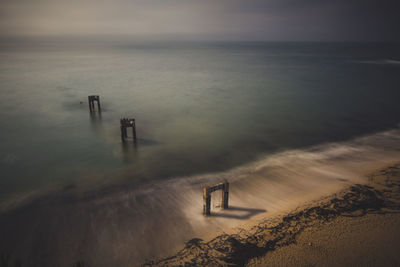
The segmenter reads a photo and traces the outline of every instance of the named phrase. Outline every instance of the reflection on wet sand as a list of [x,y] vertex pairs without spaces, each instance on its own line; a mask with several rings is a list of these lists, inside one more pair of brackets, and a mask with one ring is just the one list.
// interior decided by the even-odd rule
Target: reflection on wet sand
[[[237,168],[226,172],[177,178],[168,180],[154,180],[128,187],[122,186],[114,190],[94,192],[90,194],[78,194],[74,187],[52,195],[44,197],[26,206],[3,213],[0,217],[0,251],[9,251],[17,259],[30,266],[68,266],[81,258],[91,266],[127,266],[138,265],[152,258],[167,256],[182,248],[187,240],[197,237],[203,238],[214,233],[222,232],[270,216],[292,209],[301,203],[317,199],[350,184],[365,181],[359,172],[371,165],[398,159],[400,153],[397,149],[399,136],[398,129],[357,139],[349,142],[323,145],[306,150],[292,150],[273,155],[252,164]],[[225,210],[214,207],[211,216],[203,216],[202,211],[203,202],[202,187],[225,179],[230,183],[229,202],[230,208]],[[128,159],[137,152],[135,146],[129,142],[122,147]]]

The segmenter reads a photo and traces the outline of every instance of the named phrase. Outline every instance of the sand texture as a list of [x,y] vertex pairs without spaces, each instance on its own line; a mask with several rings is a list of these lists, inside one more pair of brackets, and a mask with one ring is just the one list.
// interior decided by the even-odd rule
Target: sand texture
[[171,257],[148,262],[146,266],[295,266],[399,266],[400,262],[400,190],[400,164],[395,164],[368,175],[369,184],[356,184],[330,197],[303,208],[294,211],[287,215],[266,220],[248,229],[239,230],[233,234],[222,234],[207,242],[197,238],[188,241],[183,249]]
[[375,213],[359,217],[349,217],[341,216],[329,222],[321,224],[315,227],[307,228],[296,237],[296,242],[287,246],[281,247],[274,251],[268,252],[265,256],[251,260],[247,266],[400,266],[400,232],[399,228],[400,224],[400,214],[379,214]]

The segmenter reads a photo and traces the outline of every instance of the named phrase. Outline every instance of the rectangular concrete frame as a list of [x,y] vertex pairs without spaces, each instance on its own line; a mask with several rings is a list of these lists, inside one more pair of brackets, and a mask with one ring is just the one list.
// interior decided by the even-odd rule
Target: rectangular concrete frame
[[123,142],[124,142],[128,135],[127,134],[127,128],[130,127],[132,128],[132,130],[134,142],[136,142],[136,126],[135,119],[129,118],[122,118],[120,119],[121,137]]
[[225,179],[225,181],[218,184],[214,186],[208,186],[203,188],[203,214],[206,215],[210,215],[211,213],[211,193],[217,190],[222,190],[222,205],[221,205],[223,209],[228,209],[229,186],[229,184]]

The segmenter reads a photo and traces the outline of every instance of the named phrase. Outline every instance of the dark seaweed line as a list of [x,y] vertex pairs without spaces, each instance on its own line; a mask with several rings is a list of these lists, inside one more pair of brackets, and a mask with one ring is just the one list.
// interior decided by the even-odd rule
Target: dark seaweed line
[[237,234],[230,235],[226,234],[221,235],[208,242],[195,238],[187,242],[185,247],[175,255],[164,259],[146,262],[143,266],[245,266],[250,259],[262,256],[268,252],[276,249],[296,242],[296,238],[304,229],[313,225],[330,221],[340,216],[355,217],[365,216],[368,213],[396,213],[400,211],[400,185],[399,181],[393,180],[393,177],[400,177],[400,172],[399,165],[395,165],[380,171],[369,178],[374,180],[374,176],[386,176],[385,182],[376,184],[384,187],[380,191],[371,186],[358,184],[350,187],[347,191],[323,204],[305,209],[301,211],[287,215],[276,225],[272,227],[267,227],[266,223],[258,225],[247,232],[243,231]]

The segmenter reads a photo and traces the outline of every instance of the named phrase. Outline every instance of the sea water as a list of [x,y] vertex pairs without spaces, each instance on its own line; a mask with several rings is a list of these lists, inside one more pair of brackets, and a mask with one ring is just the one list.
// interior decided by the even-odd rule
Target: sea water
[[[0,47],[0,205],[2,212],[0,219],[0,252],[5,250],[33,266],[68,266],[75,260],[84,259],[97,266],[129,266],[155,256],[169,253],[192,236],[236,225],[258,213],[265,214],[299,201],[300,197],[317,192],[322,193],[356,177],[355,170],[380,160],[389,160],[398,156],[400,135],[398,128],[400,109],[399,101],[400,49],[398,44],[370,43],[278,43],[256,42],[140,42],[130,41],[61,43],[63,42],[34,41],[3,42]],[[224,177],[233,183],[230,203],[240,211],[247,211],[249,215],[227,214],[207,220],[202,215],[201,186],[220,181]],[[121,117],[136,118],[138,142],[128,139],[126,143],[121,142],[119,123]],[[89,112],[87,95],[100,95],[102,111]],[[33,206],[28,203],[40,198],[44,199]]]
[[[396,44],[290,43],[239,42],[136,42],[78,45],[65,44],[58,42],[4,43],[0,51],[0,201],[16,196],[34,192],[48,187],[81,186],[86,190],[117,183],[134,183],[145,180],[159,179],[225,170],[255,160],[260,156],[292,148],[305,147],[330,141],[339,141],[395,127],[399,121],[400,107],[399,103],[400,49]],[[138,144],[121,143],[119,123],[121,117],[135,118],[137,123]],[[102,112],[91,114],[88,108],[87,95],[100,95]]]

